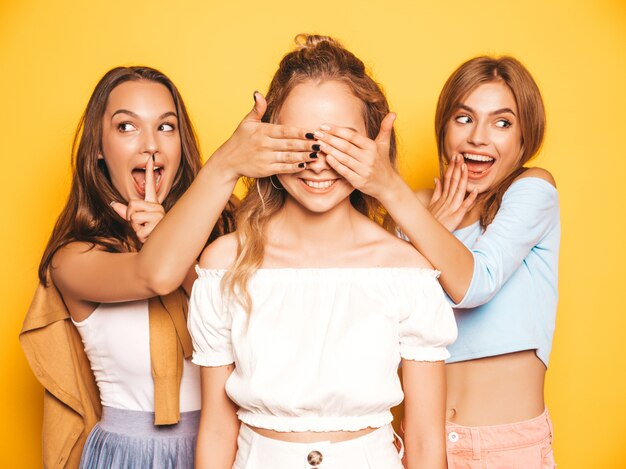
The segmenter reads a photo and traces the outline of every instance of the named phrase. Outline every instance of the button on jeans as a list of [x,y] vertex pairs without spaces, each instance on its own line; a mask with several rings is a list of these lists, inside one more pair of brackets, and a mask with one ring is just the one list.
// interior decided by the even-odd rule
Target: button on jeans
[[391,425],[387,425],[363,436],[346,441],[334,443],[327,441],[311,443],[296,443],[280,441],[262,436],[252,430],[247,425],[242,424],[238,439],[238,450],[233,469],[371,469],[403,469],[398,451],[394,445],[394,434]]

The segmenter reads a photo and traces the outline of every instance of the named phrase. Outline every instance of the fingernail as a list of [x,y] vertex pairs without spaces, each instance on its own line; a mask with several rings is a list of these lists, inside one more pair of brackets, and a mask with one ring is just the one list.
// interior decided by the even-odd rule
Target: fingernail
[[315,139],[315,137],[313,133],[306,133],[305,136],[305,138],[311,140]]
[[299,163],[298,166],[300,168],[305,168],[306,166],[306,164],[302,162],[303,163]]
[[258,92],[256,89],[253,93],[253,99],[256,104],[257,97],[256,96],[256,95]]
[[326,124],[324,124],[320,126],[320,129],[325,131],[329,131],[330,130],[330,126]]
[[314,134],[314,135],[317,139],[321,139],[325,137],[324,133],[317,131]]
[[109,204],[112,208],[113,206],[116,202],[117,201],[111,201]]
[[309,154],[309,157],[313,159],[317,159],[318,158],[318,154],[315,152]]
[[316,144],[312,145],[312,150],[316,151],[320,151],[321,149],[320,145],[319,144]]

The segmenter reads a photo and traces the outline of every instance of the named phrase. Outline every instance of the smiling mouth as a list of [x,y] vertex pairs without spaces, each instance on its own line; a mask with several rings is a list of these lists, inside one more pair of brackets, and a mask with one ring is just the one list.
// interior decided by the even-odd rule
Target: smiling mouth
[[[145,196],[146,172],[145,167],[137,167],[132,170],[131,174],[133,179],[135,183],[136,188],[140,195]],[[155,184],[158,191],[162,177],[163,172],[163,168],[159,166],[155,166],[154,169]]]
[[491,168],[495,161],[495,159],[489,156],[485,155],[470,153],[463,153],[464,162],[468,170],[470,176],[475,177],[480,177],[484,173]]
[[304,184],[311,188],[318,189],[327,189],[331,187],[337,180],[337,179],[321,181],[317,181],[304,179],[300,179],[304,182]]

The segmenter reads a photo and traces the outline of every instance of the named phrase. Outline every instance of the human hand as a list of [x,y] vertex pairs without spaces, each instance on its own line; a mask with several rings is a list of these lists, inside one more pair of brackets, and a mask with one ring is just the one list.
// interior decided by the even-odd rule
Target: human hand
[[234,179],[244,176],[256,178],[270,176],[274,174],[299,172],[303,170],[308,162],[314,161],[317,157],[316,152],[318,148],[313,141],[313,133],[296,127],[264,123],[261,120],[267,108],[266,100],[260,92],[254,92],[255,104],[252,110],[246,115],[230,138],[218,149],[213,158],[217,157],[223,162],[224,166],[223,170]]
[[387,188],[389,188],[391,179],[397,174],[390,161],[390,141],[396,116],[394,113],[390,113],[383,119],[378,135],[374,141],[351,129],[328,124],[322,125],[319,130],[314,133],[315,137],[320,143],[320,150],[326,154],[326,161],[339,175],[343,177],[355,188],[380,200]]
[[[466,165],[462,161],[462,156],[458,154],[452,157],[445,173],[443,187],[439,178],[435,178],[435,187],[428,208],[431,213],[444,226],[450,231],[454,231],[459,225],[467,213],[473,206],[478,193],[477,187],[470,188],[468,184],[468,173]],[[469,195],[466,195],[468,189],[471,189]]]
[[148,158],[145,169],[145,178],[144,199],[131,199],[127,205],[117,202],[112,202],[111,206],[119,216],[128,221],[135,232],[137,237],[141,243],[145,242],[156,226],[162,219],[165,215],[165,210],[158,200],[157,194],[156,179],[154,175],[154,154]]

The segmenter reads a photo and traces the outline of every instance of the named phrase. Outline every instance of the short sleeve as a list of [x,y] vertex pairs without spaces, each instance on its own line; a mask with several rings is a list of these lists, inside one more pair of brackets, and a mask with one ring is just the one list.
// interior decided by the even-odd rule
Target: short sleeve
[[446,347],[455,341],[457,334],[457,328],[453,312],[438,281],[439,272],[433,271],[432,275],[425,275],[420,285],[412,285],[412,305],[408,315],[400,320],[399,328],[400,354],[403,359],[422,361],[438,361],[447,359],[450,355]]
[[220,285],[222,276],[219,271],[196,268],[198,277],[193,286],[190,300],[188,322],[188,327],[192,340],[194,349],[192,359],[193,363],[201,366],[212,367],[228,365],[234,362],[232,347],[231,332],[232,316],[223,303]]
[[471,308],[487,303],[498,293],[504,284],[519,267],[532,249],[539,245],[555,230],[560,230],[558,194],[554,186],[541,178],[527,177],[514,182],[504,194],[500,208],[493,221],[476,241],[474,245],[469,247],[474,258],[474,270],[470,285],[463,299],[457,304],[452,305],[457,308]]

